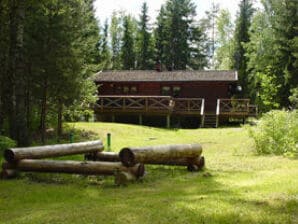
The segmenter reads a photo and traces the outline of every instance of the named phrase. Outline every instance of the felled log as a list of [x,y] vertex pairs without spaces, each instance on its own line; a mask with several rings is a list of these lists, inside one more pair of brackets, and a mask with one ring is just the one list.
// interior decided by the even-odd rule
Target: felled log
[[62,144],[43,146],[30,147],[18,148],[14,148],[6,149],[4,152],[4,158],[9,162],[15,161],[23,159],[36,159],[56,157],[76,154],[87,153],[91,152],[102,151],[104,147],[103,146],[102,141],[98,140],[96,141],[92,141],[77,143],[66,144]]
[[0,178],[3,179],[8,179],[15,178],[18,174],[17,170],[11,169],[3,169],[0,173]]
[[10,170],[10,169],[28,172],[39,172],[62,173],[78,174],[97,175],[113,175],[117,172],[126,172],[130,173],[136,177],[136,179],[144,175],[145,170],[143,164],[137,164],[132,167],[127,167],[123,166],[120,162],[108,162],[78,161],[51,160],[39,160],[25,159],[13,163],[5,162],[2,165],[3,170]]
[[151,164],[167,164],[170,162],[176,163],[175,162],[182,158],[186,159],[195,158],[200,156],[202,152],[202,148],[200,144],[184,144],[182,145],[175,145],[153,146],[148,147],[130,148],[124,148],[119,152],[120,161],[126,166],[133,166],[138,163]]
[[189,171],[197,171],[201,170],[204,166],[205,164],[205,160],[203,156],[196,156],[198,157],[190,158],[181,158],[169,160],[165,162],[155,161],[151,161],[146,164],[161,165],[165,165],[182,166],[186,166]]
[[93,152],[95,153],[91,153],[85,154],[85,160],[98,161],[103,161],[114,162],[118,162],[120,161],[119,154],[114,152]]

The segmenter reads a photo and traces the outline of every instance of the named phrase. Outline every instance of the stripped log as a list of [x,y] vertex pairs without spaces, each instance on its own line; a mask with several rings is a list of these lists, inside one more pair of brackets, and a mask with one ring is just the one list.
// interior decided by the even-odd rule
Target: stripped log
[[17,170],[11,169],[3,169],[0,173],[0,178],[3,179],[9,179],[17,177],[18,173]]
[[91,141],[78,143],[66,144],[62,144],[43,146],[30,147],[20,148],[14,148],[6,149],[4,152],[4,158],[9,162],[15,161],[23,159],[36,159],[56,157],[70,155],[85,153],[100,151],[104,149],[102,142],[99,140],[95,141]]
[[202,152],[202,148],[200,144],[185,144],[181,145],[175,145],[153,146],[148,147],[130,148],[124,148],[119,152],[120,161],[126,166],[133,166],[138,163],[151,164],[166,164],[170,161],[175,162],[182,158],[187,159],[196,158],[200,156]]
[[119,154],[114,152],[93,152],[95,153],[91,153],[85,154],[85,160],[98,161],[103,161],[114,162],[118,162],[120,161]]
[[190,158],[182,158],[169,160],[165,162],[155,161],[150,161],[150,164],[149,162],[146,164],[161,165],[165,165],[182,166],[186,166],[189,171],[197,171],[201,170],[204,166],[205,164],[205,160],[203,156],[196,156],[198,157]]
[[95,175],[113,175],[117,172],[127,172],[133,175],[138,178],[144,175],[145,170],[143,164],[137,164],[132,167],[127,167],[123,166],[120,162],[96,162],[90,161],[86,162],[86,161],[80,162],[82,161],[46,160],[37,160],[25,159],[12,163],[4,162],[1,167],[5,170],[9,169],[13,169],[21,171],[34,172],[39,172],[62,173],[80,174]]

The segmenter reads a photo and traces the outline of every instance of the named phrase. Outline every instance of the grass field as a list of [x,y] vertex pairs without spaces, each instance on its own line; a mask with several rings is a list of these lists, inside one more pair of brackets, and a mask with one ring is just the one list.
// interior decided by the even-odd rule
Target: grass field
[[[44,174],[22,174],[20,178],[13,180],[0,181],[0,223],[56,223],[69,223],[73,224],[92,223],[136,223],[145,224],[158,223],[162,224],[187,223],[238,223],[298,223],[298,160],[286,158],[281,156],[255,156],[253,142],[249,138],[245,129],[239,128],[229,128],[186,130],[170,130],[129,125],[102,123],[77,123],[71,124],[74,128],[97,133],[90,138],[97,136],[106,141],[105,136],[109,131],[112,135],[112,151],[118,151],[125,146],[139,146],[178,143],[201,143],[206,161],[206,168],[203,172],[195,173],[190,173],[181,167],[146,166],[147,173],[143,181],[124,187],[117,187],[113,185],[113,178],[89,177],[74,175]],[[71,158],[82,159],[77,156]]]

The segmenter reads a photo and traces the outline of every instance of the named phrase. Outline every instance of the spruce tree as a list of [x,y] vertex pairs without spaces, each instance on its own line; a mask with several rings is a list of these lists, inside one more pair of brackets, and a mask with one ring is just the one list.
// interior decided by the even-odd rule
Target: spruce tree
[[153,68],[154,63],[153,56],[152,39],[148,24],[149,20],[148,11],[148,7],[146,2],[144,2],[142,6],[141,14],[140,16],[140,20],[138,24],[138,37],[137,41],[138,55],[137,59],[138,63],[138,68],[142,70],[151,69]]
[[123,24],[123,34],[121,50],[121,56],[123,69],[128,70],[134,69],[135,67],[135,50],[134,41],[135,43],[134,37],[133,22],[131,16],[127,15],[124,17]]
[[111,42],[111,47],[112,55],[111,59],[112,65],[112,69],[118,70],[121,69],[121,59],[120,55],[121,45],[122,33],[121,22],[121,18],[119,14],[115,12],[113,12],[111,20],[110,30]]
[[237,16],[236,24],[234,42],[234,63],[233,68],[237,70],[238,72],[239,82],[242,87],[242,91],[241,95],[247,97],[249,93],[248,86],[247,60],[246,56],[245,55],[245,51],[244,44],[249,42],[249,35],[248,33],[251,23],[252,16],[254,11],[251,0],[241,0],[239,7],[238,18]]

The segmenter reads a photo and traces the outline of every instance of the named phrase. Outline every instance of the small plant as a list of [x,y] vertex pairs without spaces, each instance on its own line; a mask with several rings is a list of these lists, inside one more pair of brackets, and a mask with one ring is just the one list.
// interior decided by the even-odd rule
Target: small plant
[[13,140],[9,138],[4,136],[0,136],[0,154],[2,155],[4,150],[8,148],[14,147],[16,146],[16,142]]
[[280,154],[294,155],[298,153],[298,112],[297,110],[290,112],[286,111],[282,111],[274,110],[276,111],[271,111],[263,115],[263,116],[258,122],[256,127],[248,127],[250,136],[254,139],[256,145],[256,149],[259,154],[273,154],[282,155]]

